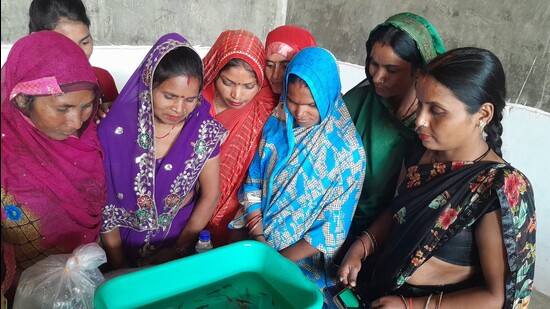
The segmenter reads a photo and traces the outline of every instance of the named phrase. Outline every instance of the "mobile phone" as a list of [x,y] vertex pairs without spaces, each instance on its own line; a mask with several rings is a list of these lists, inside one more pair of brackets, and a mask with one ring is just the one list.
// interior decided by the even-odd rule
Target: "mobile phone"
[[329,308],[342,309],[364,309],[369,307],[360,296],[356,292],[353,288],[349,286],[345,287],[340,287],[334,286],[327,289],[327,297],[331,303],[329,304]]

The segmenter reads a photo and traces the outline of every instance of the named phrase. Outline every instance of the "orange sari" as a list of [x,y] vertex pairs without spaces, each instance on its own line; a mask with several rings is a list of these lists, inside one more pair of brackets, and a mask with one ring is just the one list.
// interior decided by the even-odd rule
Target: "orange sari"
[[247,62],[254,70],[262,88],[256,96],[242,109],[228,109],[217,115],[213,103],[209,112],[228,130],[229,134],[220,149],[220,186],[221,196],[217,207],[206,228],[211,232],[213,242],[215,247],[227,244],[229,240],[229,230],[228,225],[238,211],[239,205],[237,194],[240,187],[243,182],[250,164],[258,146],[264,124],[271,113],[277,102],[264,76],[265,60],[265,51],[263,45],[257,36],[245,30],[229,30],[223,32],[219,37],[203,60],[205,69],[205,79],[203,91],[203,95],[206,100],[213,102],[215,92],[214,83],[221,69],[232,59],[238,58]]

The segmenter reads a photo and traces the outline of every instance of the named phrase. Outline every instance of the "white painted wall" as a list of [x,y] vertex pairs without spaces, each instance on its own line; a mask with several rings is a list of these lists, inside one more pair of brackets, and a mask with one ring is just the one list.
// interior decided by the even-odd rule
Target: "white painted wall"
[[[92,65],[107,69],[114,77],[117,88],[120,92],[125,84],[142,60],[150,48],[150,46],[94,46],[94,51],[90,59]],[[363,66],[347,63],[341,63],[340,68],[342,83],[342,93],[345,93],[365,77]],[[1,63],[4,64],[10,49],[12,45],[1,45]],[[194,46],[201,58],[205,56],[210,47],[198,46]]]
[[[530,180],[534,188],[538,227],[537,234],[537,258],[534,284],[536,289],[550,296],[550,193],[547,175],[550,171],[550,161],[548,157],[550,153],[550,139],[548,135],[550,131],[550,113],[521,105],[513,104],[508,104],[504,117],[503,152],[504,159],[522,171]],[[96,46],[90,60],[92,64],[108,70],[114,78],[120,92],[124,85],[150,48],[149,46]],[[342,93],[346,92],[363,79],[365,75],[363,66],[346,63],[340,63],[340,69],[342,84]],[[11,46],[1,46],[1,63],[4,63]],[[197,51],[201,57],[205,56],[210,47],[196,47]]]
[[537,215],[537,238],[536,243],[537,251],[535,269],[535,279],[534,284],[537,289],[545,294],[550,296],[550,187],[549,183],[550,163],[549,157],[550,153],[550,113],[526,106],[514,104],[508,104],[507,111],[504,115],[503,122],[504,131],[503,138],[503,153],[504,159],[523,172],[529,179],[533,185]]

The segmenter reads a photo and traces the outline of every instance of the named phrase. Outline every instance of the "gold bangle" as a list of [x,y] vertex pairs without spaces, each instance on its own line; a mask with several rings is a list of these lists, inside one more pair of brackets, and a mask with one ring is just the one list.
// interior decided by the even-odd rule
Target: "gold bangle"
[[372,253],[373,254],[378,251],[378,246],[375,237],[367,230],[366,230],[361,233],[365,235],[366,235],[371,243]]
[[361,237],[361,236],[356,237],[359,239],[362,244],[363,248],[364,255],[363,256],[361,259],[361,261],[365,261],[368,255],[365,243],[364,242]]

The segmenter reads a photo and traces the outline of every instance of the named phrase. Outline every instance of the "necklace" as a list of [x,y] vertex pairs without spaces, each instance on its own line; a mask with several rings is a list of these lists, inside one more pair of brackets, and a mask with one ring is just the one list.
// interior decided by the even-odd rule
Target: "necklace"
[[488,146],[486,151],[481,155],[471,162],[476,163],[480,161],[487,156],[491,149],[489,146]]
[[406,111],[403,115],[403,116],[400,117],[400,120],[403,120],[409,117],[411,113],[410,113],[413,106],[415,106],[415,101],[416,103],[417,99],[415,96],[412,102],[409,106]]
[[174,128],[175,128],[175,123],[170,130],[169,131],[169,132],[164,135],[159,137],[157,136],[154,137],[157,139],[162,139],[166,137],[171,134]]
[[[488,146],[486,151],[477,158],[472,161],[473,163],[477,163],[486,157],[489,153],[491,149],[489,146]],[[433,160],[435,164],[436,163],[440,162],[439,157],[440,152],[438,152],[433,156]]]
[[216,113],[216,115],[220,114],[220,108],[217,102],[218,101],[218,97],[217,93],[215,93],[213,101],[213,103]]

